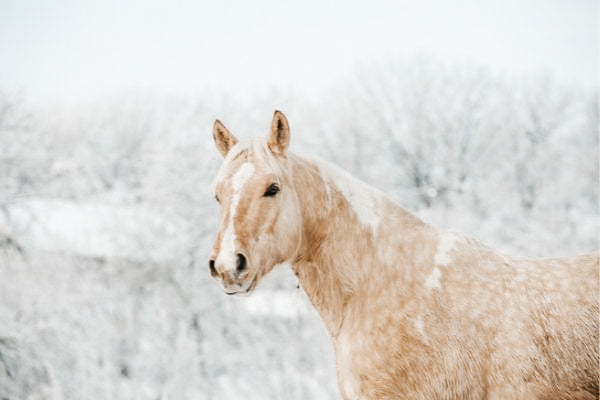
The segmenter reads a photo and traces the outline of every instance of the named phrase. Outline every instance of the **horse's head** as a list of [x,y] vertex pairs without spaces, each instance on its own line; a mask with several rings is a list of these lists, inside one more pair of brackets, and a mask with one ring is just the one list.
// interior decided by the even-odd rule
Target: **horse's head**
[[217,147],[225,159],[213,183],[216,198],[221,208],[221,228],[216,240],[209,263],[211,275],[221,283],[226,293],[231,294],[248,292],[254,289],[258,281],[276,265],[292,258],[297,250],[300,239],[301,217],[297,194],[291,178],[289,160],[287,153],[289,141],[289,125],[284,115],[280,111],[275,111],[269,136],[265,139],[254,139],[246,143],[240,143],[219,120],[214,123],[213,135]]

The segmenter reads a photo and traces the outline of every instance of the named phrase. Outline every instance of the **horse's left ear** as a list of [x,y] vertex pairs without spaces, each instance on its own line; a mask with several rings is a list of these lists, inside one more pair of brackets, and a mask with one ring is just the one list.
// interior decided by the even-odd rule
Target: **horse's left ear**
[[287,120],[283,113],[277,110],[274,113],[271,127],[271,131],[268,140],[268,147],[275,155],[284,156],[286,152],[289,145],[290,136],[289,125]]

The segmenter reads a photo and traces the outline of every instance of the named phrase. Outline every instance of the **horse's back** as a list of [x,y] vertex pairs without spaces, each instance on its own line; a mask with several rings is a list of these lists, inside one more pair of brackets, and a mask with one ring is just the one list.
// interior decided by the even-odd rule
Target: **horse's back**
[[532,348],[529,375],[523,380],[530,380],[537,399],[597,399],[599,394],[599,321],[600,313],[598,299],[599,291],[599,255],[595,253],[576,256],[544,259],[514,260],[523,268],[537,275],[538,281],[534,282],[531,274],[525,287],[530,295],[523,297],[529,301],[526,330],[530,336]]
[[394,399],[400,397],[408,399],[441,398],[486,399],[594,399],[598,397],[598,254],[548,259],[533,259],[505,257],[473,241],[458,237],[439,260],[445,261],[435,265],[436,257],[423,258],[420,275],[408,281],[413,285],[408,287],[402,276],[382,281],[386,284],[361,297],[360,301],[350,306],[336,348],[339,375],[344,398]]
[[597,399],[599,395],[599,388],[598,383],[599,377],[599,327],[598,323],[599,313],[598,301],[582,305],[580,309],[574,311],[570,317],[560,321],[555,316],[543,311],[532,324],[535,328],[535,333],[533,340],[538,356],[532,359],[532,364],[534,375],[540,382],[539,399]]
[[464,358],[466,371],[468,362],[477,364],[482,368],[481,383],[470,386],[471,398],[480,398],[475,387],[484,386],[486,394],[482,398],[553,399],[597,399],[599,394],[598,382],[599,378],[599,253],[567,257],[540,259],[514,258],[504,257],[474,242],[466,240],[455,246],[456,252],[450,254],[457,263],[451,263],[444,272],[449,275],[442,288],[449,296],[441,296],[449,307],[444,308],[446,322],[437,332],[439,343],[443,342],[442,334],[453,334],[460,338],[457,343],[471,346],[465,349],[471,355]]

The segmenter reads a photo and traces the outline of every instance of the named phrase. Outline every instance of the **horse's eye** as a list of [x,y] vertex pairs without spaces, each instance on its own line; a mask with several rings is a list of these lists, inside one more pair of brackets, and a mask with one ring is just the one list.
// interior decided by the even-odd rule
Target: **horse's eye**
[[264,194],[264,196],[271,197],[276,195],[280,190],[280,188],[277,183],[272,183],[267,189]]
[[216,201],[219,203],[220,203],[220,199],[219,199],[218,195],[214,194],[216,195],[214,196]]

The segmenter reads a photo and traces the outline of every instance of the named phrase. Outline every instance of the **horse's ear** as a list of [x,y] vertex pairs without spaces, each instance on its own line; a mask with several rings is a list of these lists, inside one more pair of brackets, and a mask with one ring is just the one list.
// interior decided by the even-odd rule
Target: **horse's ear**
[[274,113],[271,127],[271,131],[268,140],[268,147],[275,155],[284,156],[289,145],[290,136],[289,125],[287,120],[283,113],[277,110]]
[[229,151],[238,141],[221,122],[217,119],[214,123],[213,128],[213,135],[216,146],[224,158]]

